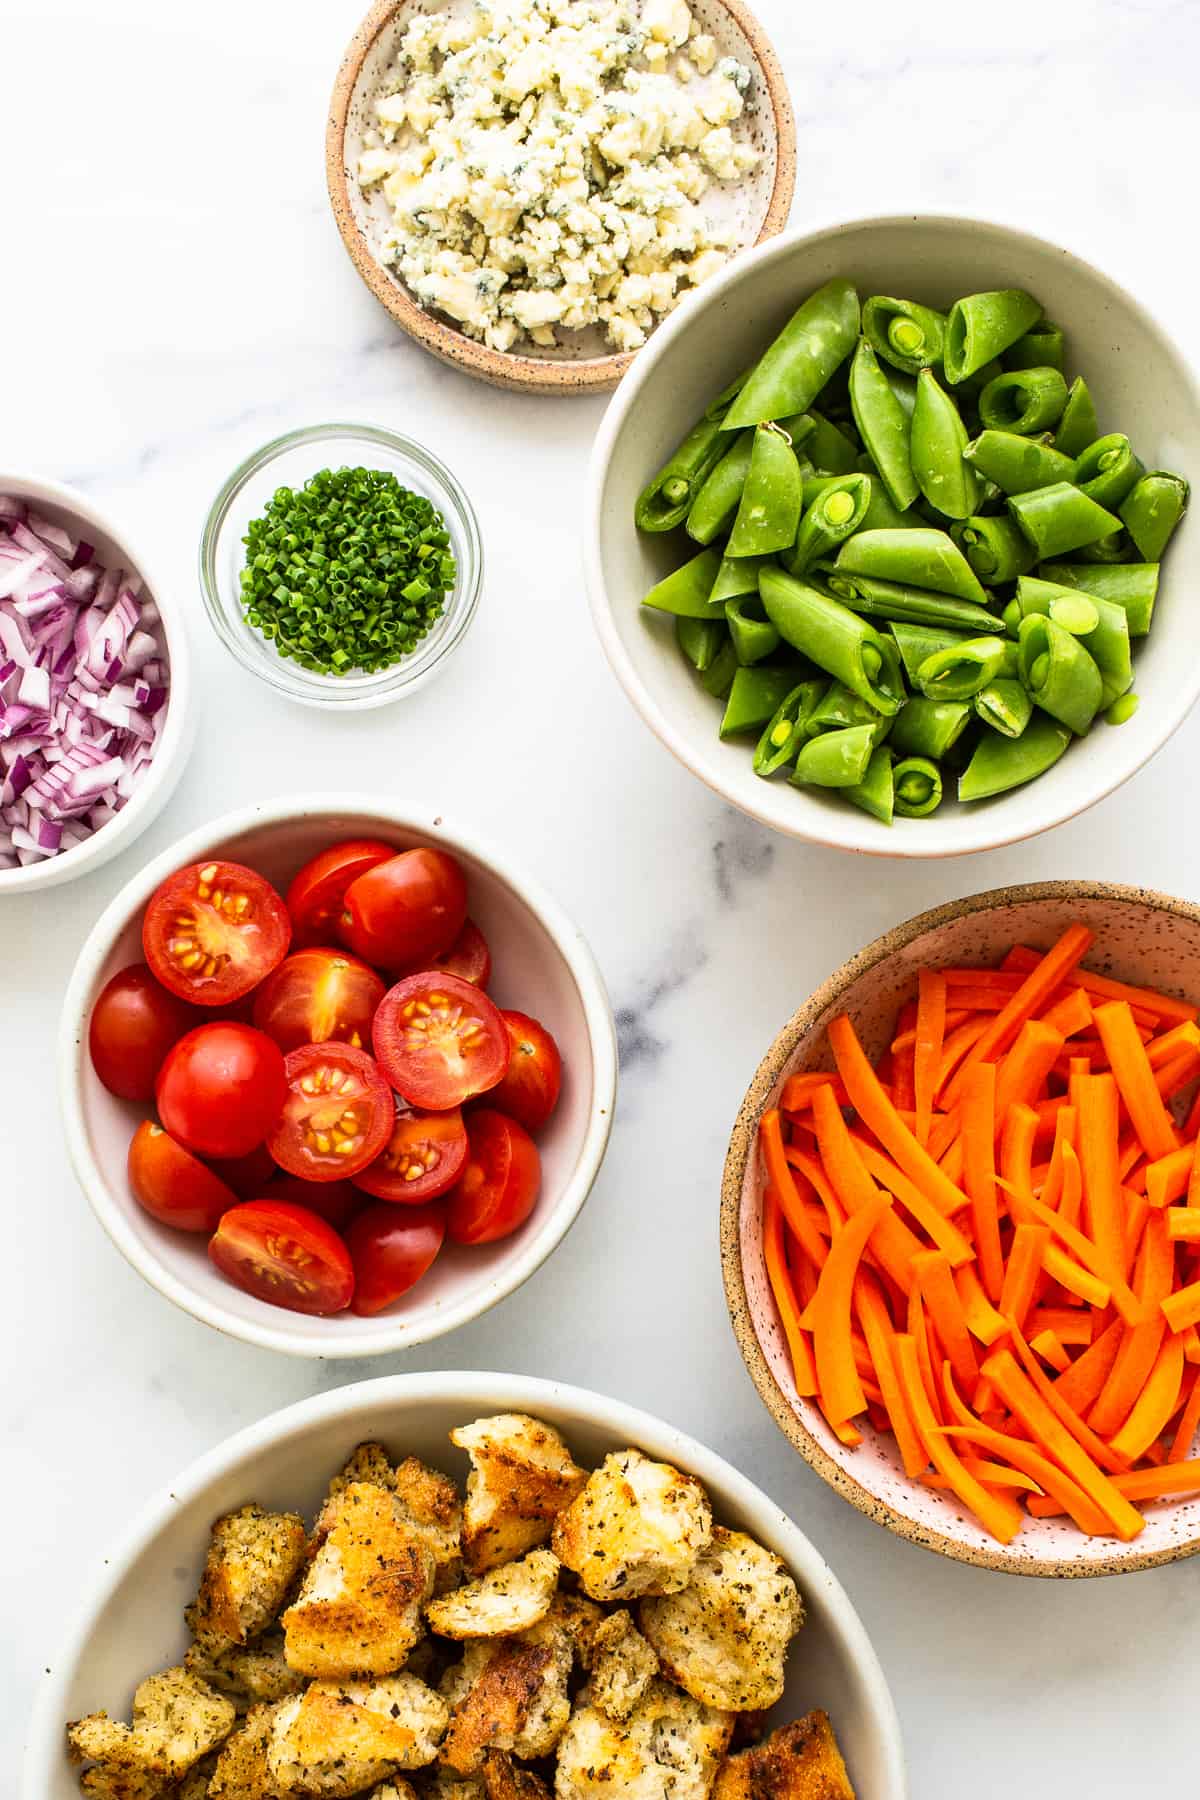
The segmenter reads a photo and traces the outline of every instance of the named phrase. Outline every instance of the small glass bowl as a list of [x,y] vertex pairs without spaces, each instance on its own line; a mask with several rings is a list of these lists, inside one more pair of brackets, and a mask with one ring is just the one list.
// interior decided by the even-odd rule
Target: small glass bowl
[[[235,469],[216,496],[205,524],[200,547],[200,583],[206,609],[217,635],[242,665],[279,692],[301,703],[332,709],[355,710],[380,706],[414,691],[432,676],[462,639],[474,615],[482,586],[482,544],[477,518],[465,492],[448,469],[426,449],[406,437],[372,425],[325,424],[290,432],[267,443]],[[324,675],[284,656],[247,621],[242,607],[240,579],[245,559],[243,539],[251,521],[262,514],[279,486],[301,487],[318,470],[365,466],[392,472],[403,486],[428,498],[443,516],[458,570],[456,583],[446,597],[442,614],[416,648],[397,663],[375,672],[349,672],[342,676]]]

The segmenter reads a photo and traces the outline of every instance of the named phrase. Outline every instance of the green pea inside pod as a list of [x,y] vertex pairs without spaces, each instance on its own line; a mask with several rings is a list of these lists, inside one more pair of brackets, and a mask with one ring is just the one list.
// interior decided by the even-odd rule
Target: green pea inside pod
[[753,756],[753,772],[764,778],[769,778],[793,761],[804,738],[804,727],[808,716],[819,703],[830,684],[826,680],[811,679],[796,683],[779,703],[763,730]]
[[1003,373],[990,382],[979,395],[978,409],[982,426],[1030,436],[1051,428],[1061,415],[1067,402],[1068,390],[1062,374],[1054,368],[1034,368]]
[[754,730],[759,731],[774,718],[781,705],[794,688],[795,667],[781,668],[765,665],[739,666],[734,675],[719,733],[722,740]]
[[1018,679],[1000,678],[989,683],[973,697],[972,706],[976,716],[983,724],[1007,737],[1014,738],[1020,737],[1029,724],[1033,711],[1033,702],[1027,690]]
[[1090,444],[1077,458],[1073,478],[1076,486],[1099,506],[1113,512],[1119,507],[1145,472],[1144,466],[1133,449],[1128,437],[1122,433],[1111,433]]
[[1002,586],[1032,568],[1036,557],[1032,547],[1014,521],[1007,517],[975,515],[953,530],[952,534],[980,581],[989,586]]
[[1076,637],[1046,616],[1031,613],[1022,619],[1019,629],[1019,657],[1021,678],[1036,705],[1077,735],[1086,734],[1100,707],[1104,685],[1098,664]]
[[635,509],[635,521],[638,529],[651,534],[671,530],[683,522],[694,498],[728,446],[728,440],[721,435],[720,419],[706,415],[694,427],[638,498]]
[[943,782],[939,766],[929,758],[911,755],[896,762],[893,769],[894,804],[896,813],[903,817],[918,818],[928,816],[938,809],[943,796]]
[[863,333],[875,354],[904,374],[915,375],[923,368],[941,366],[946,322],[942,313],[909,300],[876,294],[863,303],[862,316]]
[[870,505],[872,486],[870,477],[859,473],[853,473],[824,482],[806,507],[798,528],[794,544],[784,552],[780,560],[789,573],[799,577],[806,574],[816,562],[845,541],[862,525]]
[[1009,645],[997,635],[963,640],[937,652],[923,663],[918,672],[918,682],[925,697],[934,700],[967,701],[1005,670],[1009,654]]

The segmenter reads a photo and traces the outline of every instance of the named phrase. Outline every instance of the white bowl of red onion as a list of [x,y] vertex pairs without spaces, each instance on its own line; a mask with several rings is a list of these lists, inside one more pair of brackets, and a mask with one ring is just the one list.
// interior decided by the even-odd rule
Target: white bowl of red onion
[[50,886],[89,872],[130,844],[164,805],[181,774],[190,741],[189,656],[182,621],[127,532],[81,493],[60,483],[0,469],[0,894]]

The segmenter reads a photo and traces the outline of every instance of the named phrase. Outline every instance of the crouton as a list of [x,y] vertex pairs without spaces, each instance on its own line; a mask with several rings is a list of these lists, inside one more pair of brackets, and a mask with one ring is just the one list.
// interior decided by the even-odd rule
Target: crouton
[[217,1519],[211,1529],[211,1540],[197,1598],[184,1614],[189,1628],[200,1646],[212,1657],[251,1641],[269,1628],[283,1605],[306,1553],[307,1535],[303,1521],[294,1513],[270,1513],[252,1504]]
[[511,1636],[532,1626],[548,1614],[557,1585],[560,1566],[552,1552],[536,1549],[521,1561],[503,1565],[439,1599],[433,1599],[426,1605],[426,1618],[432,1630],[444,1636],[457,1639]]
[[336,1679],[359,1674],[385,1674],[398,1670],[423,1631],[421,1609],[432,1592],[433,1559],[428,1549],[405,1524],[391,1492],[371,1483],[350,1483],[330,1502],[324,1537],[306,1573],[299,1597],[283,1615],[286,1659],[293,1670],[322,1679]]
[[537,1774],[516,1764],[508,1754],[502,1751],[488,1750],[483,1757],[483,1784],[485,1800],[551,1800],[550,1792],[545,1783]]
[[227,1737],[237,1720],[234,1705],[181,1665],[167,1669],[143,1681],[134,1693],[131,1725],[112,1720],[103,1711],[68,1724],[67,1739],[72,1759],[99,1764],[81,1783],[88,1792],[113,1800],[151,1800],[167,1782],[178,1780]]
[[286,1660],[282,1632],[269,1632],[253,1646],[229,1650],[214,1658],[207,1657],[199,1645],[193,1644],[185,1654],[184,1665],[188,1670],[231,1699],[241,1714],[252,1706],[281,1699],[302,1690],[305,1678],[290,1667]]
[[172,1800],[209,1800],[212,1778],[217,1760],[216,1755],[211,1753],[191,1769],[182,1779],[172,1796]]
[[548,1541],[556,1515],[579,1491],[588,1477],[574,1462],[562,1438],[549,1427],[523,1414],[500,1414],[451,1431],[450,1440],[469,1454],[472,1464],[463,1519],[462,1550],[468,1571],[477,1575],[512,1560]]
[[392,1462],[385,1448],[377,1441],[365,1441],[357,1446],[345,1464],[331,1480],[316,1521],[315,1534],[318,1540],[323,1537],[329,1521],[335,1512],[337,1499],[349,1486],[363,1484],[373,1485],[386,1489],[391,1488],[394,1476]]
[[595,1634],[606,1616],[599,1605],[582,1594],[566,1592],[560,1584],[543,1623],[561,1628],[568,1637],[575,1657],[584,1668],[589,1666]]
[[439,1763],[421,1775],[421,1800],[487,1800],[482,1776],[460,1776]]
[[627,1720],[659,1670],[658,1658],[635,1624],[627,1609],[619,1609],[603,1620],[594,1635],[589,1666],[591,1671],[590,1690],[592,1703],[611,1719],[620,1722]]
[[615,1722],[591,1702],[589,1689],[584,1689],[558,1746],[555,1792],[558,1800],[608,1800],[616,1794],[630,1800],[707,1800],[720,1759],[728,1746],[732,1723],[730,1715],[703,1706],[657,1679],[651,1683],[626,1722]]
[[479,1772],[487,1749],[497,1749],[525,1759],[551,1752],[569,1718],[568,1684],[572,1665],[571,1643],[565,1631],[542,1632],[542,1641],[504,1640],[495,1645],[483,1640],[469,1643],[462,1664],[450,1672],[441,1689],[452,1709],[450,1724],[442,1750],[442,1760],[461,1775]]
[[818,1710],[775,1731],[763,1744],[728,1757],[718,1773],[712,1800],[856,1800],[827,1714]]
[[238,1731],[228,1738],[220,1753],[210,1784],[207,1800],[274,1800],[274,1789],[268,1773],[267,1754],[274,1724],[284,1702],[277,1702],[252,1708]]
[[367,1794],[361,1800],[418,1800],[417,1790],[411,1784],[400,1776],[380,1783]]
[[427,1466],[414,1457],[409,1457],[394,1471],[394,1490],[403,1520],[415,1534],[425,1542],[434,1559],[435,1573],[434,1592],[440,1594],[458,1586],[462,1573],[461,1539],[463,1515],[462,1503],[455,1485],[446,1475]]
[[447,1724],[447,1708],[438,1695],[411,1675],[398,1674],[376,1682],[339,1683],[314,1680],[303,1695],[280,1703],[274,1719],[267,1751],[267,1772],[280,1800],[299,1794],[315,1800],[343,1800],[400,1772],[420,1768],[433,1761]]
[[685,1591],[663,1598],[645,1598],[639,1609],[640,1627],[659,1657],[664,1673],[694,1698],[707,1705],[735,1711],[769,1708],[783,1693],[785,1659],[790,1642],[803,1622],[803,1609],[796,1585],[780,1559],[743,1533],[715,1527],[711,1543],[698,1558]]
[[634,1448],[609,1455],[601,1467],[592,1473],[579,1495],[559,1515],[554,1525],[551,1545],[562,1562],[579,1576],[582,1587],[595,1601],[623,1600],[647,1594],[669,1595],[686,1587],[698,1554],[711,1541],[711,1508],[700,1482],[666,1464],[651,1461]]

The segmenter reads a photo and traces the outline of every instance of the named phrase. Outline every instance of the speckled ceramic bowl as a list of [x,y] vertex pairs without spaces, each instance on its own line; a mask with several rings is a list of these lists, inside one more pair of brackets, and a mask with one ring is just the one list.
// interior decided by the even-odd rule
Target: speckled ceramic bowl
[[[499,387],[547,395],[602,391],[615,387],[637,353],[612,353],[598,328],[564,334],[566,342],[544,350],[521,338],[513,352],[498,352],[467,336],[449,317],[425,310],[384,259],[382,246],[391,219],[379,189],[364,193],[354,177],[371,106],[394,59],[397,43],[412,19],[421,14],[462,11],[462,0],[377,0],[348,46],[335,83],[326,133],[326,174],[333,213],[348,253],[363,280],[399,325],[435,356]],[[745,112],[734,134],[763,153],[757,169],[733,185],[714,184],[705,200],[717,222],[732,229],[738,250],[775,236],[786,224],[795,185],[795,124],[782,69],[767,36],[743,0],[687,0],[700,29],[714,38],[721,56],[732,56],[752,71]]]
[[1153,892],[1098,882],[1065,881],[994,890],[950,903],[897,926],[844,964],[787,1022],[758,1068],[738,1116],[727,1155],[722,1192],[721,1248],[727,1303],[742,1356],[765,1404],[794,1447],[833,1488],[870,1517],[913,1543],[982,1567],[1015,1574],[1072,1577],[1125,1573],[1200,1552],[1200,1497],[1147,1505],[1145,1530],[1131,1543],[1082,1536],[1068,1521],[1030,1519],[1007,1549],[995,1543],[953,1497],[912,1483],[904,1474],[892,1440],[866,1428],[862,1445],[850,1451],[834,1438],[813,1402],[798,1397],[763,1258],[761,1220],[762,1173],[756,1147],[758,1119],[778,1098],[784,1079],[796,1072],[833,1066],[823,1035],[828,1020],[848,1011],[872,1060],[883,1051],[899,1006],[913,995],[919,967],[997,962],[1015,942],[1046,948],[1073,919],[1091,927],[1098,939],[1085,964],[1112,976],[1192,998],[1200,995],[1200,906]]

